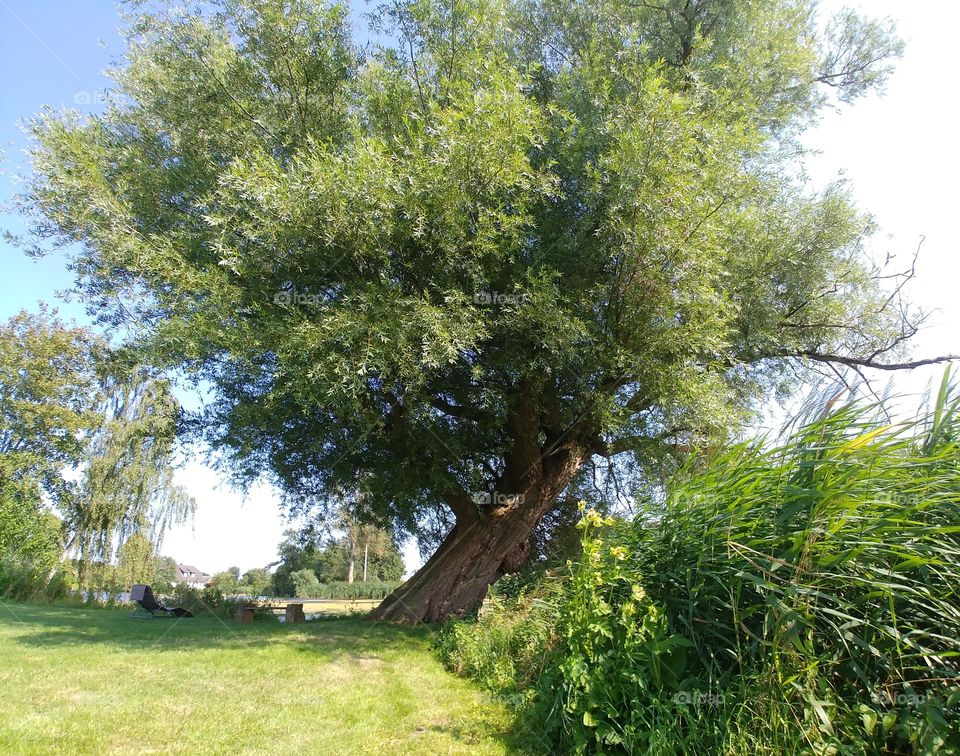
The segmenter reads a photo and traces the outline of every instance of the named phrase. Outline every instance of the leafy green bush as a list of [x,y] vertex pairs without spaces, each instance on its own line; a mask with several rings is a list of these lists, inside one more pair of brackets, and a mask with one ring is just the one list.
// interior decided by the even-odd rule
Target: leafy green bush
[[249,601],[241,601],[226,597],[218,588],[206,588],[199,590],[178,582],[165,597],[164,603],[169,606],[185,608],[196,615],[205,614],[209,615],[230,617],[240,604],[249,605]]
[[313,597],[320,591],[320,584],[314,571],[308,568],[305,568],[291,573],[290,578],[294,587],[295,596],[300,598]]
[[36,563],[13,554],[0,555],[0,598],[21,601],[50,601],[62,599],[66,594],[69,580],[59,568],[51,576],[49,563]]
[[501,604],[474,625],[454,624],[441,635],[441,653],[452,668],[476,676],[496,692],[532,691],[516,700],[531,729],[544,735],[544,749],[564,752],[749,753],[959,753],[960,749],[960,405],[945,381],[934,407],[912,423],[888,424],[876,407],[850,406],[803,426],[774,449],[759,443],[740,444],[704,461],[695,461],[670,483],[665,500],[647,502],[644,514],[630,522],[617,522],[588,511],[583,518],[583,558],[572,568],[541,639],[546,661],[537,668],[522,641],[530,632],[530,609]]
[[487,689],[508,702],[517,703],[530,696],[530,691],[551,661],[556,641],[556,625],[559,615],[562,584],[546,575],[538,586],[514,599],[492,598],[489,610],[483,612],[479,619],[451,621],[442,627],[436,642],[441,658],[450,669],[482,681]]
[[44,564],[49,568],[56,564],[63,547],[63,522],[43,506],[38,484],[28,476],[22,480],[25,471],[17,467],[11,455],[0,455],[0,553],[10,554],[39,565]]
[[38,573],[31,563],[18,558],[11,554],[0,557],[0,597],[16,600],[25,600],[31,597],[42,585],[38,580]]

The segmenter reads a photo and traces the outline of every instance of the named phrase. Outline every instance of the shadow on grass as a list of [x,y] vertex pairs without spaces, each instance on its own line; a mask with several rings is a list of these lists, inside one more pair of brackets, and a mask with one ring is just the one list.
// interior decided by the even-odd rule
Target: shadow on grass
[[179,652],[185,649],[221,649],[262,648],[281,643],[321,660],[331,660],[345,656],[354,656],[361,659],[386,652],[401,653],[428,650],[433,633],[426,627],[411,628],[392,624],[372,622],[361,617],[332,618],[290,625],[267,619],[243,625],[229,619],[203,615],[190,618],[169,618],[141,619],[131,618],[127,609],[87,609],[70,606],[17,604],[13,604],[16,615],[0,615],[0,622],[14,628],[12,639],[23,646],[44,647],[102,644],[154,653]]

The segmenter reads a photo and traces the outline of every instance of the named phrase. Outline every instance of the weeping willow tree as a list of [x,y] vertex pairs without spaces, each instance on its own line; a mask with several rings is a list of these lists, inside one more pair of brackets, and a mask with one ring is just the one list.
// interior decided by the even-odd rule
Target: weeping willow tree
[[85,565],[93,561],[110,562],[116,547],[140,532],[157,548],[165,531],[191,514],[195,503],[174,481],[172,464],[179,407],[166,381],[156,379],[141,369],[131,369],[123,352],[111,350],[105,340],[85,328],[65,324],[44,307],[38,314],[22,312],[0,325],[0,550],[36,560],[41,552],[52,565],[75,551]]
[[163,535],[171,526],[184,522],[195,511],[195,502],[182,487],[175,483],[173,462],[179,406],[167,382],[146,375],[135,369],[115,372],[106,379],[101,404],[97,409],[103,422],[87,442],[85,466],[79,495],[73,498],[63,513],[71,536],[64,555],[75,549],[81,566],[81,581],[85,582],[91,562],[109,563],[122,546],[138,536],[149,539],[155,553],[159,550]]

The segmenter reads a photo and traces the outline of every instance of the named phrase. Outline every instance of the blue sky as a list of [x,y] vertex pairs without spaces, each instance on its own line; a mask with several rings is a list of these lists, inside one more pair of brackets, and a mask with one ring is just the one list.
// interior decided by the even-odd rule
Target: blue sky
[[[871,15],[893,17],[909,45],[884,98],[871,97],[839,112],[827,114],[818,128],[809,134],[806,142],[823,153],[809,163],[812,184],[819,187],[842,172],[852,181],[859,204],[874,213],[882,231],[873,242],[873,253],[883,258],[888,252],[907,264],[921,238],[926,237],[911,294],[913,302],[937,312],[914,346],[917,356],[960,352],[960,253],[956,177],[960,175],[957,129],[955,31],[960,25],[960,5],[936,0],[873,0],[863,5]],[[26,169],[22,151],[26,143],[17,124],[46,105],[91,111],[97,108],[97,94],[110,84],[101,72],[122,52],[117,9],[104,0],[0,0],[0,147],[6,158],[0,165],[0,203],[6,202],[15,190],[18,174]],[[245,570],[272,561],[284,526],[275,493],[268,486],[257,486],[245,496],[220,486],[217,474],[196,460],[179,472],[178,478],[199,501],[196,523],[170,532],[163,551],[211,572],[237,565]],[[6,318],[23,308],[33,311],[41,300],[58,306],[62,314],[84,324],[89,321],[79,304],[58,301],[55,294],[73,283],[62,255],[33,262],[0,239],[0,318]],[[897,377],[898,390],[918,392],[941,372],[935,368]],[[6,212],[0,214],[0,229],[22,232],[20,220]],[[827,11],[848,3],[828,1],[822,4]],[[418,562],[411,549],[406,555],[408,567]]]
[[[25,143],[17,122],[36,113],[46,104],[56,108],[73,107],[87,111],[96,105],[77,104],[95,100],[96,94],[108,85],[108,81],[100,72],[109,65],[112,54],[119,54],[121,43],[117,30],[120,18],[110,2],[77,2],[73,0],[0,0],[0,149],[4,154],[4,162],[0,166],[0,203],[6,204],[15,186],[17,174],[25,169],[25,160],[21,152]],[[0,240],[0,317],[7,317],[23,308],[35,310],[38,300],[51,301],[57,290],[69,288],[73,280],[60,257],[34,262]],[[16,233],[22,230],[21,221],[7,211],[0,214],[0,228]],[[83,322],[88,321],[79,304],[62,304],[58,305],[63,314]]]

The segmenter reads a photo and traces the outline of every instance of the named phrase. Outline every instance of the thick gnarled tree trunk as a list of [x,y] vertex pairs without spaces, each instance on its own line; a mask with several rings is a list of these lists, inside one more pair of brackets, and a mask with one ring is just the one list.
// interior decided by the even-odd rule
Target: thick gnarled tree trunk
[[375,609],[370,617],[409,623],[426,622],[441,622],[449,617],[470,615],[477,610],[485,597],[488,586],[505,573],[519,569],[529,553],[529,537],[542,515],[515,508],[508,511],[477,518],[468,524],[458,523],[434,554],[416,574]]
[[444,496],[457,518],[456,525],[438,549],[416,574],[382,602],[370,615],[371,619],[397,621],[412,624],[421,622],[438,623],[450,618],[472,615],[479,609],[489,586],[504,574],[518,570],[530,554],[530,535],[542,518],[552,507],[583,462],[583,452],[571,442],[543,452],[535,442],[534,427],[515,428],[515,452],[507,462],[507,470],[499,481],[505,488],[505,501],[501,506],[494,502],[488,507],[478,508],[464,491]]

